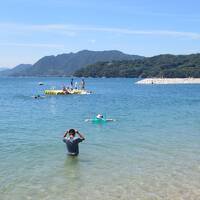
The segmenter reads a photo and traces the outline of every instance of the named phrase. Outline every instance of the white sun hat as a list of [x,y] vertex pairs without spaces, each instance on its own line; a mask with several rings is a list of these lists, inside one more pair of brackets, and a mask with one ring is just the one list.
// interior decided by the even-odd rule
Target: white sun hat
[[98,119],[102,119],[103,117],[103,115],[101,114],[99,114],[95,117]]

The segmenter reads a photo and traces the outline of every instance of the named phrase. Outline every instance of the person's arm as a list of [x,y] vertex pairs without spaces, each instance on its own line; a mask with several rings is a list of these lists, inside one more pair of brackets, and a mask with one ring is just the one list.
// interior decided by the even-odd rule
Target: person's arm
[[65,138],[69,132],[67,130],[63,136],[63,142],[67,143],[66,142],[66,139]]
[[93,119],[85,119],[85,122],[93,121]]
[[117,121],[113,119],[106,119],[106,121],[110,122],[113,121]]
[[79,136],[79,137],[81,140],[85,140],[85,137],[80,133],[79,132],[77,129],[76,132]]
[[70,131],[66,131],[63,137],[65,138],[69,132]]

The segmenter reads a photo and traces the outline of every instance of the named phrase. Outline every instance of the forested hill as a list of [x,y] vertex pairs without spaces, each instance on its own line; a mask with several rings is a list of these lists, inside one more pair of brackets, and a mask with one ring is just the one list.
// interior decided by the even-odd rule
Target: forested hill
[[8,70],[1,72],[0,73],[1,76],[68,76],[72,75],[75,71],[90,64],[100,61],[124,60],[132,60],[136,59],[143,58],[143,57],[135,55],[128,55],[116,50],[104,51],[94,51],[85,50],[75,53],[68,53],[62,54],[55,56],[46,56],[37,61],[35,64],[31,65],[23,65],[21,68],[21,65],[18,66],[10,70]]
[[176,77],[200,77],[200,54],[182,55],[174,56],[176,55],[165,54],[147,58],[130,61],[122,61],[104,62],[100,62],[90,65],[75,72],[74,75],[80,77],[139,77],[143,78],[148,77],[167,77],[171,78]]
[[11,69],[7,69],[0,71],[0,76],[13,76],[11,75],[17,76],[24,72],[24,71],[29,69],[29,67],[30,69],[32,65],[30,64],[20,64]]
[[0,71],[10,70],[8,69],[10,68],[1,67],[0,66]]

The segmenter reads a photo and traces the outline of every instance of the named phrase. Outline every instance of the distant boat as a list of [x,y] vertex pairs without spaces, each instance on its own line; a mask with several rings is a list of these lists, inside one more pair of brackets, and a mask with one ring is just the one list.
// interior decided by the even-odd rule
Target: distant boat
[[38,85],[44,85],[44,83],[43,82],[39,82]]

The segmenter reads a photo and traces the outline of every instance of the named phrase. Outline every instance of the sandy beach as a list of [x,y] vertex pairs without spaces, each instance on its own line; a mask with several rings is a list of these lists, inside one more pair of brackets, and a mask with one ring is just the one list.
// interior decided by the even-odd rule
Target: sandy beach
[[200,78],[146,78],[136,82],[136,84],[200,84]]

